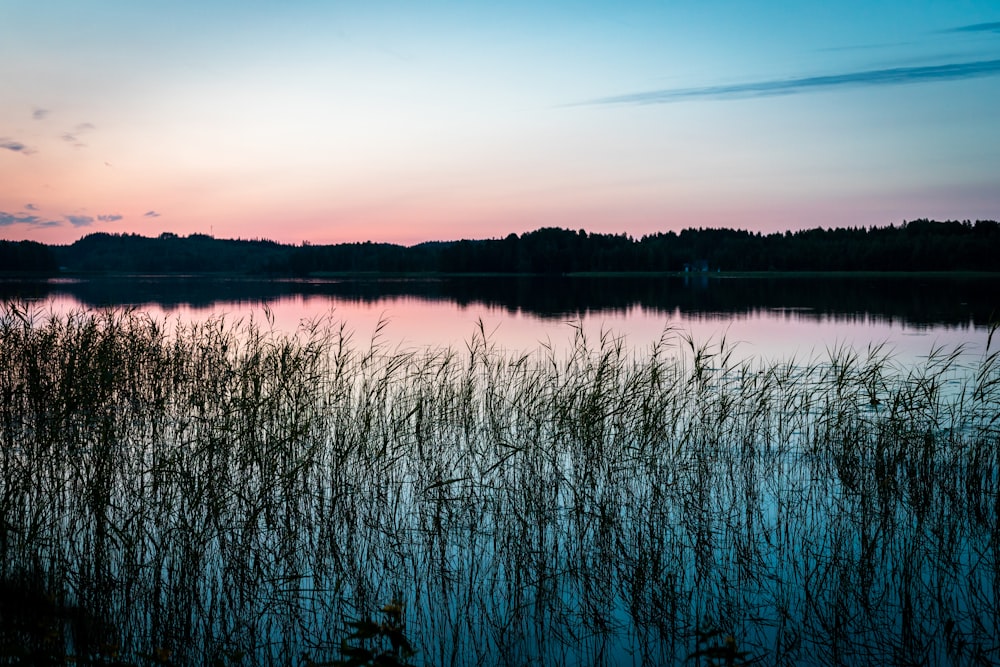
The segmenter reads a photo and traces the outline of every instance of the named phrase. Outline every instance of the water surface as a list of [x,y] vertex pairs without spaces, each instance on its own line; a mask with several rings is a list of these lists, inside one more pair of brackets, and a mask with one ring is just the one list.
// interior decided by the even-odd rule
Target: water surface
[[401,346],[464,346],[482,323],[494,343],[506,349],[531,350],[572,340],[578,328],[595,341],[603,332],[625,337],[630,345],[640,350],[655,342],[669,329],[687,333],[703,344],[725,340],[738,357],[809,358],[843,345],[860,349],[884,344],[906,360],[920,357],[936,347],[966,346],[970,352],[981,351],[989,321],[1000,312],[1000,278],[931,276],[860,276],[730,277],[714,274],[663,277],[481,278],[270,280],[141,276],[0,283],[0,297],[30,299],[37,307],[62,312],[75,308],[134,307],[160,317],[200,320],[223,313],[230,319],[263,318],[265,306],[279,328],[292,331],[301,321],[328,316],[342,322],[359,338],[371,338],[377,330],[384,343]]
[[[104,632],[131,656],[169,648],[180,662],[201,663],[242,651],[250,664],[288,664],[304,654],[320,661],[335,658],[348,620],[373,613],[394,597],[402,598],[418,664],[671,664],[699,650],[697,629],[719,630],[764,664],[990,664],[1000,648],[1000,490],[1000,369],[986,358],[991,282],[935,279],[729,280],[698,276],[685,279],[281,282],[155,278],[4,284],[9,296],[30,300],[35,319],[7,313],[0,341],[0,493],[2,576],[27,572],[110,624]],[[332,329],[286,338],[301,322],[325,317]],[[710,342],[708,357],[684,336]],[[735,353],[713,353],[724,335]]]

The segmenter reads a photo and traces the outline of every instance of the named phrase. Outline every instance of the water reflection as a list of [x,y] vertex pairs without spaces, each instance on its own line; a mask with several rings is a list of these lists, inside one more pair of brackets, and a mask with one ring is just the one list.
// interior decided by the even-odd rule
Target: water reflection
[[768,664],[987,664],[1000,644],[1000,524],[998,520],[1000,369],[994,361],[967,375],[945,354],[914,368],[846,349],[817,364],[729,364],[680,340],[641,356],[616,341],[577,341],[570,355],[530,356],[500,353],[479,337],[463,353],[354,347],[327,330],[297,339],[197,322],[169,337],[148,319],[111,314],[32,325],[16,315],[0,319],[0,440],[1,574],[30,573],[104,622],[100,641],[120,641],[127,658],[161,649],[180,664],[202,664],[241,649],[251,664],[289,664],[304,655],[321,662],[335,656],[345,621],[399,596],[421,664],[679,664],[695,649],[698,628],[719,628]]
[[[265,304],[281,329],[294,329],[300,321],[332,312],[363,339],[378,330],[402,346],[464,346],[481,320],[495,335],[495,342],[508,349],[534,350],[541,344],[559,344],[574,334],[566,322],[574,322],[595,339],[608,330],[627,336],[631,345],[642,348],[657,341],[667,326],[688,331],[703,341],[727,338],[741,356],[813,356],[839,344],[863,348],[887,342],[908,359],[925,355],[934,345],[980,347],[989,321],[1000,311],[1000,279],[933,276],[760,277],[733,278],[709,274],[679,277],[467,278],[281,281],[206,278],[202,276],[70,279],[51,281],[0,281],[0,299],[25,298],[60,312],[76,308],[130,305],[158,315],[203,319],[222,312],[234,317],[261,316]],[[381,319],[389,320],[389,327],[378,328]]]
[[480,305],[512,313],[523,312],[542,318],[569,318],[597,312],[623,312],[636,307],[661,313],[753,315],[769,311],[794,312],[804,317],[845,317],[861,315],[919,326],[937,324],[985,326],[1000,304],[1000,278],[929,276],[760,277],[748,278],[709,275],[691,277],[563,277],[397,279],[289,280],[220,279],[201,276],[98,278],[39,281],[0,281],[0,300],[69,298],[87,307],[127,304],[146,306],[209,308],[227,304],[265,302],[294,296],[325,297],[337,302],[369,303],[404,297],[430,302],[444,301],[460,307]]

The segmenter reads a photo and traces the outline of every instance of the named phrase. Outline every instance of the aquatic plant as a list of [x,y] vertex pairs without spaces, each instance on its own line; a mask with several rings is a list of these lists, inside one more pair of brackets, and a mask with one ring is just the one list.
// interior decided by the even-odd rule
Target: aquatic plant
[[9,586],[37,580],[57,610],[77,609],[104,623],[93,642],[61,629],[45,650],[86,660],[114,644],[114,659],[126,662],[289,664],[307,658],[317,664],[343,659],[344,619],[363,619],[385,599],[406,601],[406,634],[419,664],[670,663],[695,653],[704,618],[734,637],[742,651],[775,664],[988,663],[1000,659],[1000,519],[1000,366],[990,333],[985,352],[972,366],[961,350],[933,350],[919,367],[898,365],[888,349],[831,349],[820,359],[734,362],[724,341],[704,345],[669,329],[650,349],[634,349],[610,332],[590,341],[579,328],[569,349],[548,345],[530,353],[499,350],[481,326],[462,349],[401,349],[388,346],[381,331],[359,344],[345,324],[327,316],[285,333],[268,320],[159,321],[132,310],[47,314],[9,303],[0,312],[0,577]]

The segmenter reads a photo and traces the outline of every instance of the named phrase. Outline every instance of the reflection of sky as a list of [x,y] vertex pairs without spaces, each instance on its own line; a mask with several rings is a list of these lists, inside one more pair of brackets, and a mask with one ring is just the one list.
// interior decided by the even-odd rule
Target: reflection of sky
[[[344,551],[357,576],[344,577],[343,600],[401,594],[404,600],[419,600],[407,625],[432,646],[456,604],[473,611],[443,643],[480,632],[488,647],[495,627],[529,628],[525,651],[539,650],[549,659],[521,660],[541,664],[669,664],[671,655],[656,659],[656,651],[681,650],[655,633],[660,617],[633,624],[634,603],[677,594],[672,623],[699,622],[702,611],[732,600],[740,646],[765,657],[788,636],[791,656],[828,658],[829,644],[815,629],[850,615],[837,647],[870,651],[870,663],[891,662],[897,619],[921,590],[946,590],[957,581],[988,594],[992,580],[990,532],[972,517],[979,481],[969,466],[953,466],[952,455],[966,451],[949,435],[942,459],[922,459],[920,472],[905,462],[890,467],[885,487],[873,459],[856,463],[870,483],[849,488],[832,452],[867,452],[866,446],[797,449],[813,420],[805,410],[789,415],[775,399],[761,412],[771,416],[758,433],[749,410],[736,410],[731,422],[735,438],[707,456],[713,464],[701,468],[701,441],[683,430],[655,435],[652,446],[675,454],[656,453],[611,435],[596,457],[572,436],[541,444],[541,457],[507,455],[502,447],[453,447],[447,428],[434,465],[406,444],[371,476],[359,471],[359,486],[378,480],[379,492],[354,494],[349,514],[367,517],[363,522],[340,521],[336,502],[330,502],[329,535],[351,534]],[[724,335],[739,356],[811,358],[829,348],[886,343],[905,364],[936,347],[967,343],[980,354],[987,333],[973,327],[913,327],[865,316],[815,318],[806,309],[761,309],[746,317],[666,313],[635,307],[585,315],[579,324],[595,346],[603,329],[625,335],[633,349],[649,345],[669,326],[713,347]],[[302,321],[326,316],[345,321],[362,349],[385,319],[381,342],[388,347],[463,345],[481,324],[500,348],[526,350],[549,338],[559,351],[573,339],[571,324],[493,307],[394,296],[369,302],[297,295],[266,302],[276,329],[291,332]],[[956,618],[968,624],[968,636],[992,635],[975,621],[995,606],[990,596],[930,596],[932,605],[917,605],[919,618]],[[143,306],[153,316],[189,321],[218,316],[267,322],[262,303],[232,302],[205,308]],[[456,508],[425,540],[429,508],[451,506],[451,482],[476,492],[474,512]],[[541,604],[527,604],[511,612],[507,584],[528,596],[557,593],[564,608],[597,610],[593,627],[590,614],[551,613]],[[322,598],[294,562],[279,581],[300,581],[286,592],[322,609]],[[946,639],[931,621],[914,623],[924,655],[944,656]],[[325,565],[322,555],[313,558],[313,545],[324,542],[305,530],[291,548],[311,568]],[[558,493],[551,504],[532,505],[533,495],[518,491],[526,478]],[[277,605],[269,598],[248,603],[257,620],[283,612],[284,594]],[[362,448],[339,450],[345,467],[328,479],[350,476]],[[80,303],[64,296],[43,304],[57,311],[78,308]],[[226,540],[214,540],[205,555],[211,569]],[[271,488],[262,469],[244,482]],[[299,631],[312,633],[316,616],[306,613]],[[699,430],[697,410],[682,414],[682,421]],[[930,513],[916,511],[924,482]],[[314,529],[311,508],[307,502],[298,517]],[[455,478],[427,486],[428,480],[452,469]],[[387,577],[380,563],[406,563]],[[259,644],[261,652],[288,645],[277,641]],[[514,425],[498,431],[532,439]],[[123,516],[139,496],[122,497]],[[315,417],[320,426],[340,418],[330,414]],[[263,545],[283,539],[273,532],[260,538]],[[514,548],[512,567],[498,552]],[[438,503],[427,491],[446,487]],[[310,494],[322,507],[326,493]],[[942,546],[937,535],[949,535],[950,544]]]
[[[546,344],[564,350],[572,344],[578,326],[592,347],[599,346],[602,333],[624,337],[627,344],[639,353],[659,341],[668,330],[678,335],[691,335],[697,344],[707,345],[710,351],[716,351],[724,338],[734,360],[749,358],[813,360],[825,358],[830,350],[848,346],[863,355],[869,347],[884,345],[901,364],[924,359],[935,347],[951,350],[962,344],[974,358],[982,354],[988,333],[982,327],[934,325],[914,326],[886,319],[863,316],[840,317],[811,315],[806,311],[760,309],[748,315],[691,314],[676,310],[670,314],[638,306],[618,310],[587,313],[577,320],[538,317],[528,313],[479,304],[465,305],[407,297],[389,297],[371,301],[341,300],[320,296],[293,295],[266,302],[278,330],[290,333],[302,322],[327,317],[339,326],[342,322],[357,346],[367,348],[382,319],[386,322],[378,337],[387,348],[444,347],[463,348],[479,330],[479,321],[490,339],[498,348],[513,351],[536,351]],[[154,316],[191,322],[223,314],[228,322],[251,319],[266,326],[265,311],[260,303],[221,303],[205,308],[186,306],[167,308],[152,304],[142,308]],[[48,302],[57,311],[82,307],[70,297],[59,297]]]
[[0,237],[65,243],[90,232],[199,233],[290,242],[393,241],[495,237],[548,225],[635,234],[700,226],[731,226],[768,231],[817,226],[884,225],[918,217],[969,219],[996,217],[1000,201],[1000,137],[995,122],[1000,93],[1000,11],[995,3],[819,2],[600,2],[406,3],[383,0],[362,3],[140,2],[10,0],[3,4],[0,39]]

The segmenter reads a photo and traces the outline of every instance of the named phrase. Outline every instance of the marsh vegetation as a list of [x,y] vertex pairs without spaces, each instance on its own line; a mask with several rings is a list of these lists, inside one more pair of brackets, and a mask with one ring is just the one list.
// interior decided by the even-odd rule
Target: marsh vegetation
[[48,314],[9,304],[0,311],[0,578],[5,589],[50,610],[44,621],[12,623],[13,611],[2,608],[1,654],[130,662],[290,664],[337,659],[349,619],[361,619],[397,598],[416,664],[667,664],[697,653],[710,627],[765,664],[991,664],[1000,660],[1000,365],[992,339],[974,368],[963,364],[958,350],[934,350],[920,366],[895,364],[890,350],[837,348],[814,360],[732,361],[725,341],[705,345],[669,330],[655,346],[635,350],[611,333],[590,341],[580,329],[572,347],[514,354],[497,348],[482,328],[461,348],[394,349],[379,337],[357,342],[343,324],[324,318],[285,333],[262,321],[167,322],[125,309]]

